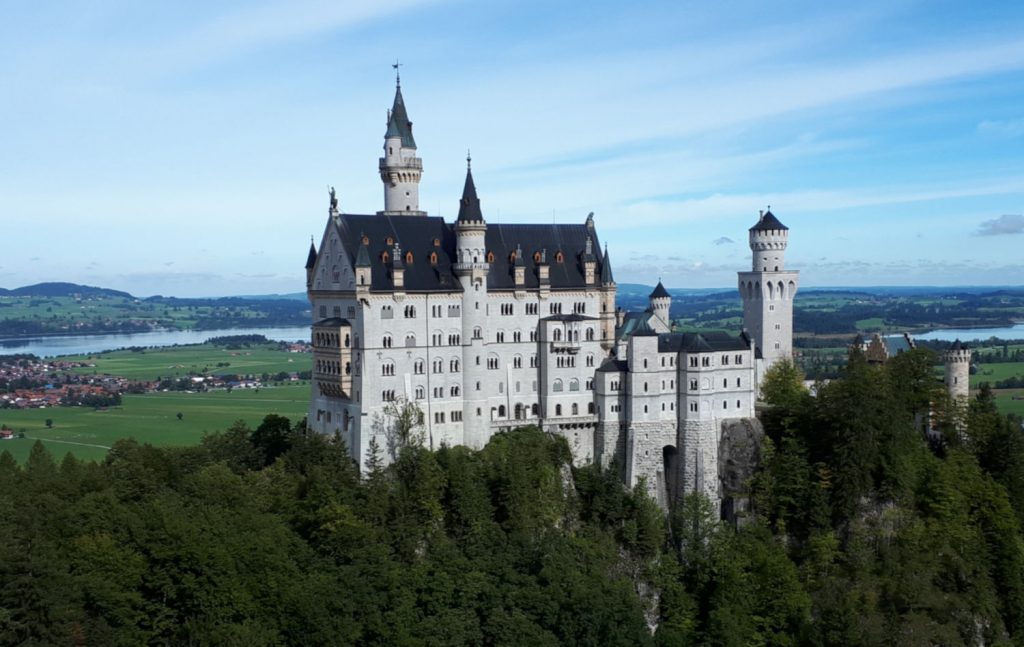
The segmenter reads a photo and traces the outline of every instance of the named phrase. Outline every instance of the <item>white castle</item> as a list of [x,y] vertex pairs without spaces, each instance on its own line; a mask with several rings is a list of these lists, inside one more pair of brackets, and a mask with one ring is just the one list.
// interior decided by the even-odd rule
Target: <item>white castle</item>
[[387,447],[388,410],[397,401],[414,402],[422,413],[423,441],[433,449],[443,444],[481,448],[494,433],[532,424],[567,438],[577,463],[618,461],[630,487],[644,478],[652,494],[665,505],[681,493],[700,490],[717,502],[720,493],[719,448],[725,426],[753,419],[759,379],[767,365],[792,353],[792,306],[799,274],[783,267],[789,230],[768,210],[748,232],[754,260],[750,271],[738,273],[746,333],[673,333],[669,314],[671,297],[659,281],[646,312],[616,311],[616,287],[606,246],[602,252],[592,213],[580,224],[494,224],[486,222],[469,164],[457,219],[450,224],[419,209],[418,189],[423,170],[399,84],[388,120],[379,171],[384,185],[384,209],[372,215],[342,213],[332,193],[328,220],[318,248],[311,244],[306,265],[308,297],[312,308],[313,378],[308,423],[314,431],[341,434],[361,469],[365,469],[372,443]]

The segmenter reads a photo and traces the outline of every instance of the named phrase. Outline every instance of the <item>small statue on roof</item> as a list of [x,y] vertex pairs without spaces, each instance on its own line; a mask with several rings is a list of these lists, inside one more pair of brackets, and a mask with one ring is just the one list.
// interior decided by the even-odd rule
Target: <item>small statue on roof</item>
[[337,211],[338,203],[334,186],[329,186],[329,191],[330,209],[333,213]]

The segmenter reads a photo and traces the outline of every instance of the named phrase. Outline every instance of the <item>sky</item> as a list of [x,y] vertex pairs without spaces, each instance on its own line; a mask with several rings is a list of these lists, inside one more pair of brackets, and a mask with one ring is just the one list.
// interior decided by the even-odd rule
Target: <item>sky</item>
[[731,287],[751,262],[746,231],[767,206],[791,231],[786,267],[800,270],[802,286],[931,285],[1022,285],[1024,277],[1024,2],[719,2],[322,0],[139,3],[133,0],[0,2],[0,288],[46,281],[70,281],[128,291],[137,295],[211,296],[302,292],[309,237],[320,238],[327,220],[328,185],[335,186],[342,211],[373,214],[384,205],[377,165],[395,85],[393,62],[401,60],[402,88],[424,166],[420,208],[451,220],[456,214],[470,148],[476,185],[488,222],[581,222],[593,211],[600,239],[608,244],[616,280],[680,288]]

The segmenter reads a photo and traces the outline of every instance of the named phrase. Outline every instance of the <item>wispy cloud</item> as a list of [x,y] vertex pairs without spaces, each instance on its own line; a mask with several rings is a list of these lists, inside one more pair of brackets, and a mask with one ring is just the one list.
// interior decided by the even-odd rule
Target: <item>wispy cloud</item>
[[983,236],[1010,235],[1024,233],[1024,215],[1016,214],[1005,214],[1000,217],[982,222],[979,227],[976,233]]
[[732,244],[736,241],[726,236],[722,236],[714,240],[713,243],[714,245],[719,246],[727,244]]
[[1019,119],[1001,120],[986,120],[979,123],[977,127],[978,134],[1003,138],[1015,138],[1024,135],[1024,118]]

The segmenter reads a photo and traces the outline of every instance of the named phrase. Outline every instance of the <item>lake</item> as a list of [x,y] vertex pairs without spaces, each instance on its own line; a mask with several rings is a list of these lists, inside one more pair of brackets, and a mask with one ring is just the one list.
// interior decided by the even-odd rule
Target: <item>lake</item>
[[273,340],[285,341],[310,340],[310,326],[288,326],[284,327],[200,330],[175,330],[110,334],[24,337],[16,338],[0,338],[0,354],[28,353],[43,357],[88,354],[132,346],[153,347],[204,343],[208,338],[221,336],[259,334]]
[[1003,339],[1024,339],[1024,324],[1018,324],[1010,327],[988,328],[944,329],[936,330],[921,334],[912,335],[913,339],[924,340],[953,341],[957,339],[963,341],[985,341],[992,337],[997,337]]

